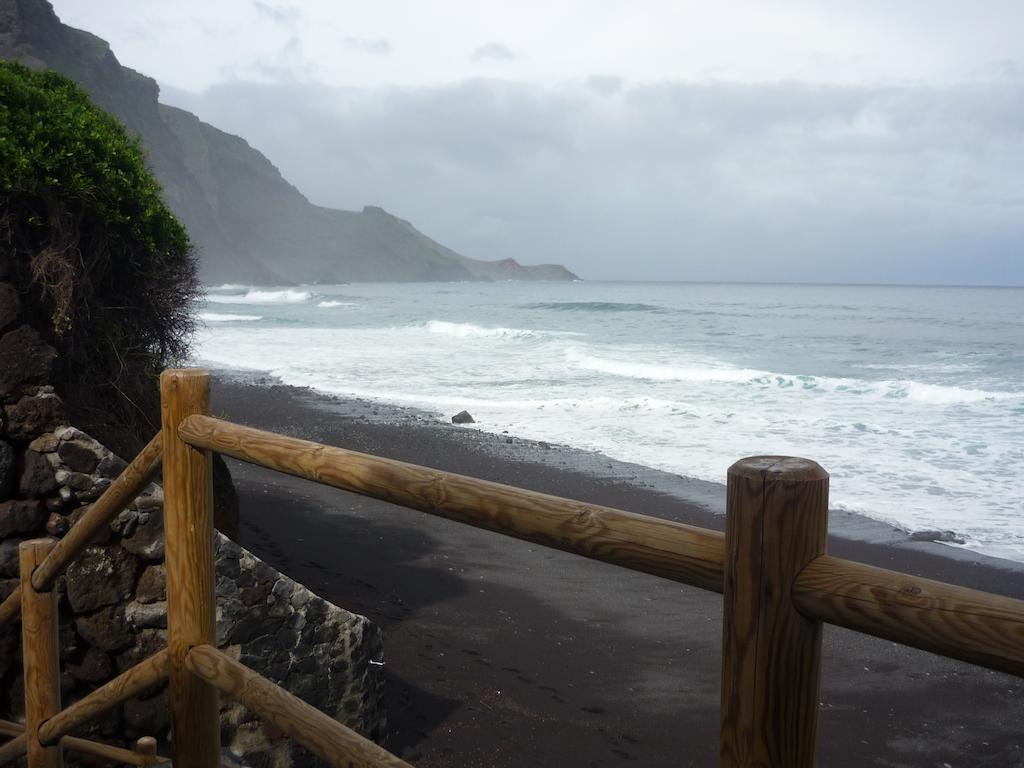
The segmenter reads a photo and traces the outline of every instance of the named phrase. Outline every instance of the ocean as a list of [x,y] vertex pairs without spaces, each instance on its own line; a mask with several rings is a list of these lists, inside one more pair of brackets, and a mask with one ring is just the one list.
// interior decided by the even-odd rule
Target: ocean
[[465,408],[476,419],[475,428],[598,451],[614,458],[708,481],[724,483],[728,466],[742,456],[783,453],[815,459],[831,473],[831,504],[912,531],[956,531],[968,548],[1024,562],[1024,288],[577,282],[573,283],[371,284],[279,288],[215,287],[198,306],[194,361],[212,368],[253,370],[271,374],[286,384],[422,409],[445,419]]

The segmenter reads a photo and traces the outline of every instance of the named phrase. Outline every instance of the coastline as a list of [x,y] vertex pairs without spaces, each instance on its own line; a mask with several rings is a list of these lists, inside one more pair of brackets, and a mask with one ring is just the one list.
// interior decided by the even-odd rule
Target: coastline
[[[634,759],[644,765],[712,765],[717,751],[717,711],[721,607],[720,597],[445,521],[231,462],[242,500],[243,544],[326,598],[371,617],[384,627],[390,689],[391,749],[421,765],[611,765]],[[422,412],[283,386],[259,374],[218,371],[213,389],[213,412],[239,422],[305,438],[721,530],[724,488],[577,450],[445,424]],[[1017,725],[1024,713],[1021,681],[830,627],[826,632],[821,755],[823,765],[1024,765]],[[832,512],[830,554],[1017,597],[1024,597],[1023,565],[936,543],[909,540],[906,533],[853,514]]]

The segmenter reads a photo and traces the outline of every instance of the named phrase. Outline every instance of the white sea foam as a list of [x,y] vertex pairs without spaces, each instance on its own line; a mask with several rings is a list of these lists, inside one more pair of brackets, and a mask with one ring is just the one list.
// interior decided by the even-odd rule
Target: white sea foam
[[431,320],[423,326],[431,333],[462,339],[473,338],[516,338],[523,339],[536,337],[537,333],[532,330],[500,327],[485,327],[469,323],[458,323],[436,320]]
[[575,348],[565,350],[565,357],[572,364],[581,369],[623,377],[656,381],[727,382],[748,382],[761,377],[771,377],[770,373],[756,370],[706,366],[682,366],[611,359],[592,355]]
[[[975,305],[981,312],[1004,300],[1003,314],[965,341],[961,336],[943,341],[925,322],[885,327],[849,320],[850,326],[833,335],[834,317],[824,302],[820,320],[768,321],[735,296],[736,292],[809,294],[810,288],[580,286],[450,287],[441,292],[413,286],[355,287],[310,298],[308,306],[341,299],[358,302],[360,312],[328,311],[310,313],[299,305],[257,310],[264,322],[210,321],[197,332],[196,355],[208,365],[266,371],[290,384],[428,409],[446,418],[465,407],[478,420],[474,428],[570,445],[681,474],[722,483],[727,467],[740,456],[764,453],[809,456],[832,472],[832,505],[865,513],[908,530],[949,529],[964,535],[970,547],[1024,556],[1024,474],[1005,471],[1020,457],[1024,394],[1019,362],[1013,356],[1014,322],[1020,323],[1017,294],[984,294]],[[602,302],[664,303],[665,312],[564,311],[562,305],[580,306],[580,296]],[[907,290],[907,300],[924,301],[931,294]],[[868,288],[840,290],[872,296]],[[674,303],[664,297],[671,290],[681,295]],[[257,289],[236,292],[247,298]]]
[[894,396],[904,396],[915,402],[938,405],[946,405],[976,403],[984,401],[1017,400],[1024,400],[1024,392],[996,392],[983,390],[931,384],[912,381],[891,383],[891,388]]
[[264,318],[259,315],[202,312],[198,314],[198,318],[205,322],[212,322],[216,323],[225,322],[250,322],[262,320]]
[[240,291],[251,287],[243,284],[226,283],[221,285],[208,287],[209,291],[219,292],[230,291]]
[[349,302],[334,300],[326,300],[318,302],[317,306],[319,308],[330,308],[356,306],[356,302]]
[[206,294],[205,300],[213,303],[270,305],[275,304],[295,304],[307,302],[312,296],[311,292],[291,289],[275,290],[260,290],[252,289],[243,294]]

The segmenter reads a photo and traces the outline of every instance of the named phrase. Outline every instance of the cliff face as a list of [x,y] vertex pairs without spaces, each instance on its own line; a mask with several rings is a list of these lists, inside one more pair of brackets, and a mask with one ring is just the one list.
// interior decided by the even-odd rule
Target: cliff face
[[0,0],[0,57],[19,61],[33,68],[53,68],[78,82],[101,107],[115,115],[142,138],[151,167],[164,189],[168,204],[188,229],[200,252],[201,277],[208,283],[233,282],[263,284],[326,283],[360,281],[571,280],[576,276],[560,265],[524,266],[513,260],[490,262],[464,257],[419,232],[411,224],[372,206],[360,212],[329,209],[314,205],[284,179],[272,163],[242,139],[219,130],[186,111],[160,104],[157,82],[119,64],[108,44],[94,35],[62,25],[47,0]]

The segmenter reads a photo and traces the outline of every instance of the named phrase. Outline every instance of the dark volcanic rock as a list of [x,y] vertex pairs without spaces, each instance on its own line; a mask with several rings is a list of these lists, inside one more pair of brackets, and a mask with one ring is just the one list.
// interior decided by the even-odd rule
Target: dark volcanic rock
[[133,644],[133,639],[125,620],[124,607],[120,605],[111,605],[91,614],[77,617],[75,621],[75,627],[78,633],[86,642],[102,651],[113,652],[122,650]]
[[96,471],[102,476],[106,478],[113,479],[120,475],[123,470],[127,467],[127,462],[114,454],[110,454],[99,462]]
[[78,614],[122,602],[131,594],[137,571],[137,561],[120,547],[92,547],[86,549],[84,553],[67,568],[67,598],[73,610]]
[[923,530],[911,533],[909,539],[916,541],[927,541],[943,543],[951,543],[961,545],[965,543],[965,539],[954,531],[944,530]]
[[157,509],[147,513],[149,517],[143,518],[142,514],[137,516],[135,525],[130,536],[123,537],[121,543],[123,548],[142,559],[147,561],[162,560],[164,553],[163,524],[163,514],[162,509]]
[[49,380],[56,354],[55,350],[45,342],[36,330],[25,324],[0,336],[0,399],[10,399],[26,386],[46,384]]
[[71,471],[87,474],[92,474],[96,469],[101,459],[97,452],[96,447],[79,439],[73,439],[61,443],[58,449],[58,455]]
[[150,603],[166,600],[166,573],[164,565],[160,564],[146,566],[139,579],[136,589],[136,600],[141,603]]
[[41,526],[46,517],[46,510],[38,500],[13,500],[0,503],[0,537],[6,537],[12,534],[32,532]]
[[17,440],[28,440],[43,432],[49,431],[66,422],[67,416],[63,401],[56,395],[48,393],[20,398],[16,404],[5,406],[8,436]]
[[16,287],[9,283],[0,283],[0,331],[4,330],[16,320],[21,310],[21,302]]
[[9,497],[15,485],[16,476],[15,459],[15,452],[12,446],[0,439],[0,501]]
[[475,423],[474,417],[465,410],[464,410],[451,417],[452,423],[457,424]]
[[65,670],[76,680],[91,683],[103,683],[113,677],[114,666],[108,655],[95,647],[88,647],[79,663],[70,663],[65,666]]
[[34,451],[28,449],[25,454],[23,471],[19,483],[19,490],[21,495],[30,498],[40,498],[56,490],[58,485],[52,466],[45,456]]

